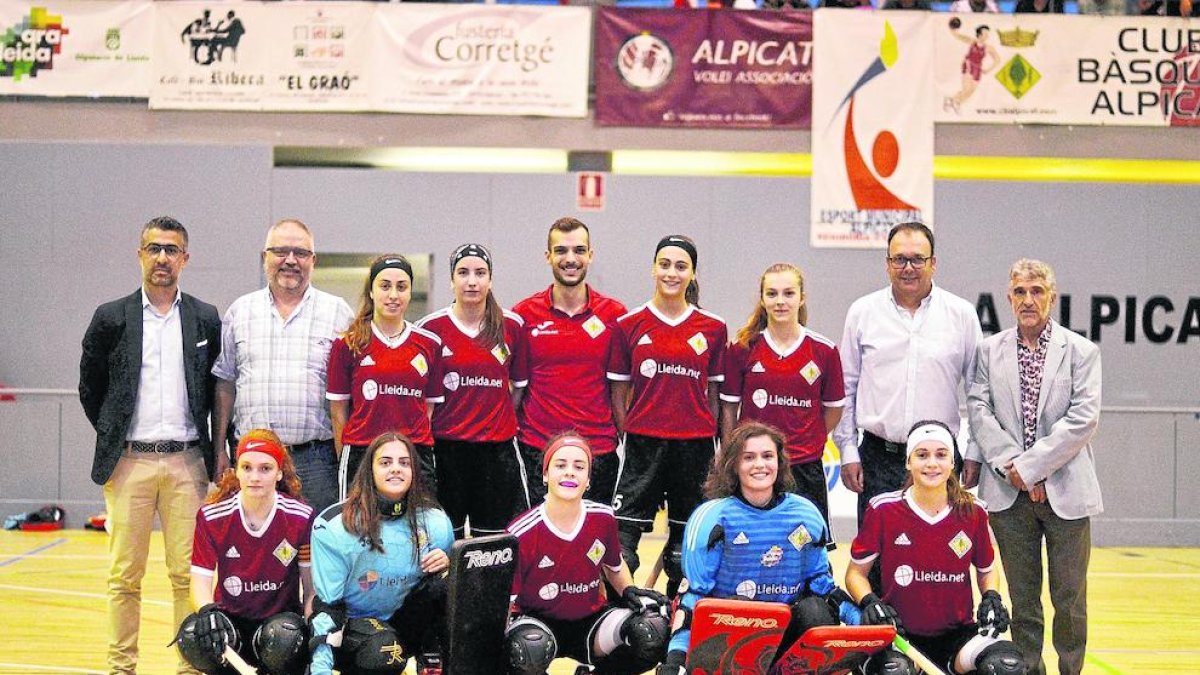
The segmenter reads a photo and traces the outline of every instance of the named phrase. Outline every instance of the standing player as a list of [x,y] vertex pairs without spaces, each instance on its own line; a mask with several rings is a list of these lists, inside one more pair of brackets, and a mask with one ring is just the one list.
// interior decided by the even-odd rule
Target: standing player
[[451,277],[455,303],[424,318],[417,325],[440,337],[445,401],[436,407],[432,420],[439,500],[454,525],[456,537],[463,537],[468,516],[472,534],[499,534],[514,516],[529,508],[521,459],[514,440],[517,428],[511,388],[526,385],[521,317],[503,310],[492,293],[492,260],[489,251],[479,244],[464,244],[451,253]]
[[677,607],[668,656],[658,675],[682,675],[689,645],[691,614],[698,601],[704,597],[789,603],[793,616],[781,640],[780,654],[812,626],[838,624],[840,617],[855,624],[859,616],[846,593],[836,587],[825,547],[830,539],[828,527],[811,501],[794,493],[794,479],[788,470],[782,433],[767,425],[752,421],[744,423],[731,433],[707,479],[704,493],[710,498],[688,520],[683,547],[683,569],[688,583]]
[[[595,667],[596,674],[630,675],[648,670],[662,659],[669,630],[666,617],[667,599],[657,592],[634,587],[630,570],[621,558],[616,523],[611,508],[582,498],[588,487],[593,456],[587,441],[573,431],[550,438],[540,466],[548,489],[544,503],[514,520],[508,530],[519,539],[519,558],[514,580],[515,605],[519,614],[505,631],[511,671],[516,675],[543,675],[553,659],[562,655]],[[603,579],[621,595],[623,607],[606,598]]]
[[197,515],[191,566],[191,596],[198,611],[183,621],[178,638],[180,651],[193,667],[206,673],[234,673],[228,666],[222,667],[224,646],[233,647],[247,662],[275,675],[295,675],[304,671],[308,656],[303,617],[312,600],[309,541],[313,515],[310,507],[298,499],[301,485],[282,440],[271,430],[255,429],[240,437],[234,470],[221,477],[217,489]]
[[[906,448],[908,476],[901,491],[881,494],[872,500],[852,547],[852,559],[846,575],[846,588],[860,603],[865,624],[891,623],[907,631],[909,642],[938,665],[943,664],[952,673],[976,672],[986,675],[1020,675],[1026,672],[1019,650],[1010,642],[996,638],[1009,627],[1009,615],[998,592],[999,579],[986,510],[962,486],[954,473],[955,441],[949,427],[939,421],[921,421],[908,432]],[[897,675],[916,673],[909,658],[888,648],[868,662],[867,673]],[[867,574],[878,562],[882,573],[882,598],[873,593]],[[969,571],[973,565],[982,598],[974,615]]]
[[760,281],[760,298],[747,323],[738,332],[726,355],[724,371],[725,379],[721,386],[721,428],[726,441],[730,432],[741,421],[756,420],[778,428],[787,440],[786,452],[797,493],[812,501],[828,524],[828,499],[822,457],[827,436],[840,421],[844,397],[841,361],[836,345],[826,337],[806,328],[807,312],[803,275],[797,267],[783,262],[767,267]]
[[550,226],[545,255],[554,279],[550,287],[519,302],[512,310],[523,319],[528,354],[529,386],[517,390],[519,443],[523,455],[530,503],[537,504],[546,493],[537,470],[547,440],[570,426],[586,437],[595,454],[590,498],[598,503],[611,504],[618,474],[617,435],[605,372],[614,321],[628,310],[622,303],[600,294],[585,281],[593,255],[588,227],[576,218],[560,218]]
[[330,675],[335,667],[342,673],[401,673],[409,656],[417,653],[417,675],[439,675],[446,590],[441,574],[450,566],[447,552],[453,541],[453,528],[423,483],[423,473],[414,470],[414,446],[410,440],[396,433],[386,433],[373,440],[352,480],[346,501],[326,509],[315,520],[312,537],[313,580],[316,593],[311,622],[314,635],[311,675]]
[[679,546],[687,519],[702,499],[702,485],[714,455],[717,426],[717,398],[727,334],[724,319],[696,307],[699,291],[696,279],[697,251],[693,241],[683,235],[665,236],[657,245],[652,272],[655,283],[654,297],[644,305],[621,317],[616,324],[608,371],[612,384],[613,407],[618,426],[625,434],[625,456],[614,503],[620,523],[622,553],[634,572],[638,566],[637,549],[642,533],[652,528],[654,516],[665,496],[668,507],[669,536],[664,551],[664,568],[668,576],[668,594],[673,595],[680,579]]
[[330,353],[327,397],[329,401],[335,446],[339,453],[339,499],[346,499],[348,487],[368,444],[381,434],[394,430],[415,442],[421,470],[431,491],[436,491],[430,418],[433,406],[442,401],[441,344],[437,336],[406,321],[405,314],[411,299],[413,276],[411,264],[399,254],[386,254],[373,260],[364,288],[358,312],[347,331],[334,343]]

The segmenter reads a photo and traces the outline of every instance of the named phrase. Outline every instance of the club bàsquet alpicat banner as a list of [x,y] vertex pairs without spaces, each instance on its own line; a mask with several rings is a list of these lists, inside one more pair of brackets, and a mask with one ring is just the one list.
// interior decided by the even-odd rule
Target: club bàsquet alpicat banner
[[586,117],[591,19],[590,7],[498,5],[412,4],[380,4],[375,12],[372,81],[374,109],[393,112],[574,117]]
[[1027,123],[1093,125],[1200,126],[1200,23],[1181,18],[1118,16],[1005,15],[987,14],[934,15],[936,101],[936,118],[939,123]]
[[815,247],[884,248],[888,231],[899,222],[919,221],[933,227],[934,94],[932,73],[933,41],[928,13],[822,9],[815,13],[816,44],[811,142],[812,160],[810,242]]
[[152,3],[145,1],[73,0],[60,1],[0,0],[0,94],[36,96],[125,97],[147,97],[150,85],[154,24]]
[[597,124],[619,126],[745,128],[808,128],[811,111],[813,36],[812,12],[772,11],[701,11],[602,7],[598,9],[594,44],[595,116]]

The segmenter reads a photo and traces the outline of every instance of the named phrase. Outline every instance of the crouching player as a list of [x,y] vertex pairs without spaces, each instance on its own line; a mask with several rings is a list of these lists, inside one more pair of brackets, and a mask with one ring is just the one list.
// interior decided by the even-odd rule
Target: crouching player
[[312,538],[313,576],[316,593],[312,612],[313,646],[311,675],[330,675],[335,667],[343,674],[377,675],[402,673],[410,655],[416,655],[418,675],[441,675],[440,658],[445,613],[446,587],[441,575],[449,566],[447,551],[453,542],[453,528],[447,515],[438,508],[423,480],[412,441],[392,431],[372,440],[349,485],[346,501],[328,508],[316,518]]
[[191,571],[191,594],[194,605],[201,608],[182,622],[176,641],[188,663],[204,673],[225,675],[236,672],[225,663],[224,649],[229,646],[246,661],[274,675],[293,675],[303,672],[309,658],[301,598],[306,606],[313,596],[308,552],[313,509],[298,499],[300,484],[288,452],[274,432],[259,429],[248,432],[238,443],[235,469],[220,477],[218,487],[196,518]]
[[[549,439],[542,457],[542,475],[547,487],[545,502],[515,519],[508,530],[519,539],[519,559],[514,581],[516,615],[506,632],[506,647],[513,675],[543,675],[555,657],[566,656],[585,664],[581,670],[610,675],[631,675],[649,670],[662,660],[669,632],[667,599],[657,592],[636,587],[621,555],[617,524],[611,507],[582,499],[589,486],[593,456],[588,442],[572,431]],[[605,597],[604,579],[622,596],[619,604]]]
[[704,488],[708,500],[693,513],[685,527],[682,562],[685,582],[673,622],[675,627],[665,664],[658,669],[659,675],[683,674],[690,637],[691,613],[699,600],[706,597],[788,603],[793,613],[778,650],[782,654],[810,627],[858,622],[859,614],[848,595],[836,586],[825,549],[830,537],[822,514],[808,499],[792,493],[795,486],[784,449],[786,439],[772,426],[750,421],[735,429],[713,465]]
[[[872,500],[850,551],[852,559],[846,575],[847,590],[861,603],[864,624],[894,623],[898,630],[905,630],[910,643],[935,663],[954,673],[978,673],[982,675],[1022,675],[1027,672],[1015,644],[998,638],[1009,626],[1009,614],[998,592],[998,576],[986,509],[964,490],[954,474],[955,439],[949,429],[940,422],[918,422],[908,434],[906,466],[909,474],[901,491],[881,494]],[[891,648],[874,656],[867,666],[867,674],[911,675],[917,672],[909,659]],[[872,593],[867,574],[875,564],[881,565],[883,598]],[[972,589],[969,573],[973,564],[982,597],[972,621]]]

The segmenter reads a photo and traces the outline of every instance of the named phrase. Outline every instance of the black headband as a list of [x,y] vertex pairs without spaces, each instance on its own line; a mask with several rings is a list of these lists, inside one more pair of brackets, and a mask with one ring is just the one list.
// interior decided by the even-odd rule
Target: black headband
[[479,244],[468,243],[460,246],[451,254],[450,265],[450,269],[452,273],[455,269],[459,261],[466,257],[479,257],[485,262],[490,273],[492,270],[492,262],[490,254],[486,248]]
[[409,262],[404,258],[400,256],[388,257],[376,261],[370,268],[370,278],[369,282],[372,286],[375,279],[380,272],[386,269],[398,269],[407,273],[411,283],[414,279],[413,271]]
[[665,247],[672,246],[685,250],[690,256],[693,268],[698,268],[698,256],[696,246],[688,239],[680,235],[668,235],[659,241],[655,251],[655,255]]

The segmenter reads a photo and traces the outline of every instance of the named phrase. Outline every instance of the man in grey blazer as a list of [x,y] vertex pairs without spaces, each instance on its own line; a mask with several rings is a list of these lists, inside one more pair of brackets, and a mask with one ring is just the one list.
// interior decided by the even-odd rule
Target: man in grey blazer
[[1047,552],[1050,594],[1055,613],[1052,635],[1061,674],[1078,674],[1082,670],[1086,646],[1086,578],[1091,546],[1090,518],[1103,510],[1091,441],[1098,424],[1101,401],[1101,360],[1098,346],[1049,318],[1057,297],[1054,271],[1046,263],[1022,258],[1011,267],[1008,296],[1018,325],[988,338],[979,347],[976,373],[967,397],[971,431],[984,460],[979,475],[979,495],[987,504],[1013,602],[1012,639],[1024,654],[1029,673],[1043,675],[1046,671],[1042,655],[1044,623],[1041,601],[1043,538]]

